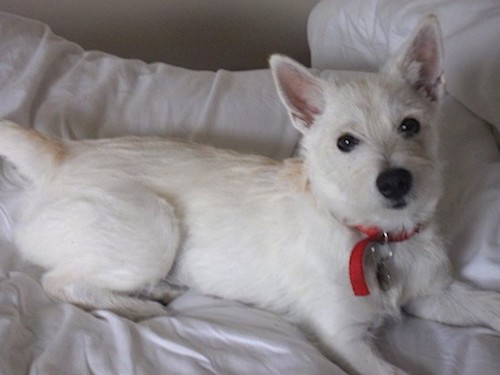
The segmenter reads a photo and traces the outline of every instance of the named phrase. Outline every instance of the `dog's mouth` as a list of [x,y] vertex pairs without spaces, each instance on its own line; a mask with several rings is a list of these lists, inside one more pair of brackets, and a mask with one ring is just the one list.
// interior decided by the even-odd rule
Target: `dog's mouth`
[[389,205],[389,208],[397,210],[402,209],[404,209],[407,205],[407,201],[403,199],[398,199],[400,200],[391,201]]

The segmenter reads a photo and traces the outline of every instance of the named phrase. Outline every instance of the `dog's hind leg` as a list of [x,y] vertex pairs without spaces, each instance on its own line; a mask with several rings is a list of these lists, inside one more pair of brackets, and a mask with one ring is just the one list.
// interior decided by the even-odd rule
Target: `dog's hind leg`
[[174,208],[167,199],[159,196],[143,185],[133,182],[105,184],[98,186],[69,187],[60,194],[57,189],[53,195],[45,196],[49,203],[35,204],[24,213],[24,220],[16,229],[15,240],[25,258],[42,266],[48,271],[41,282],[47,293],[56,298],[90,309],[108,309],[135,320],[161,314],[164,310],[160,304],[132,297],[136,292],[154,285],[167,275],[174,261],[180,238],[180,231]]
[[45,291],[51,296],[60,300],[74,304],[86,310],[105,309],[126,317],[132,320],[140,320],[163,315],[165,311],[161,304],[151,301],[146,301],[123,294],[115,291],[92,285],[88,278],[80,280],[75,280],[73,275],[65,270],[58,270],[46,273],[42,279],[42,285]]

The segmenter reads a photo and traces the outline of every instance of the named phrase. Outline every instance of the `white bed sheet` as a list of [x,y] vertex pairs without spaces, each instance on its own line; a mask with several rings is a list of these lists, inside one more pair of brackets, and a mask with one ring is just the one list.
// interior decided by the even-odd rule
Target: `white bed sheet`
[[[187,292],[168,306],[165,316],[135,324],[104,310],[93,315],[71,305],[50,300],[43,292],[39,284],[40,269],[20,259],[9,239],[10,229],[15,216],[17,192],[24,183],[9,166],[2,164],[0,188],[0,374],[222,374],[344,374],[341,370],[322,356],[305,338],[303,333],[276,315],[236,303]],[[55,36],[43,24],[0,13],[0,116],[33,126],[46,133],[71,138],[92,138],[125,134],[163,134],[281,158],[292,155],[298,138],[279,103],[268,71],[238,72],[197,72],[160,64],[148,65],[136,60],[125,60],[97,52],[85,52],[75,45]],[[487,287],[500,290],[500,156],[486,120],[450,95],[445,99],[442,123],[443,144],[442,153],[447,165],[446,178],[449,186],[440,215],[459,275]],[[377,345],[388,359],[414,374],[474,374],[491,375],[500,373],[500,335],[480,327],[461,329],[408,317],[401,322],[390,325],[381,332]],[[344,80],[353,74],[324,71],[323,76]]]

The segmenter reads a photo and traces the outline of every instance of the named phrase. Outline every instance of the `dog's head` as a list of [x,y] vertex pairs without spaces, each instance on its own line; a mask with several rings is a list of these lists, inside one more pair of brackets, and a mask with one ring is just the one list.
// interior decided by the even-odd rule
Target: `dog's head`
[[348,225],[376,225],[387,230],[398,230],[414,226],[428,219],[433,213],[441,192],[441,174],[437,158],[438,134],[436,123],[438,104],[444,90],[444,82],[441,65],[442,61],[441,37],[437,18],[428,15],[423,21],[405,47],[384,66],[380,72],[342,85],[320,79],[296,62],[284,56],[276,55],[271,57],[270,64],[279,94],[289,113],[294,126],[302,132],[302,154],[310,185],[319,202],[335,216]]

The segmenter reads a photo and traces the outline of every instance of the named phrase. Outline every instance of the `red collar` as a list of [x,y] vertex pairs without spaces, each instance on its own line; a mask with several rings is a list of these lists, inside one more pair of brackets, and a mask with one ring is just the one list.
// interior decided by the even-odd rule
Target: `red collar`
[[349,275],[352,288],[355,296],[365,296],[369,294],[369,291],[365,279],[363,265],[364,252],[370,242],[397,242],[406,241],[414,235],[419,232],[420,227],[418,224],[412,231],[402,231],[398,233],[387,233],[376,227],[355,226],[354,229],[366,235],[366,237],[355,244],[351,252],[349,263]]

